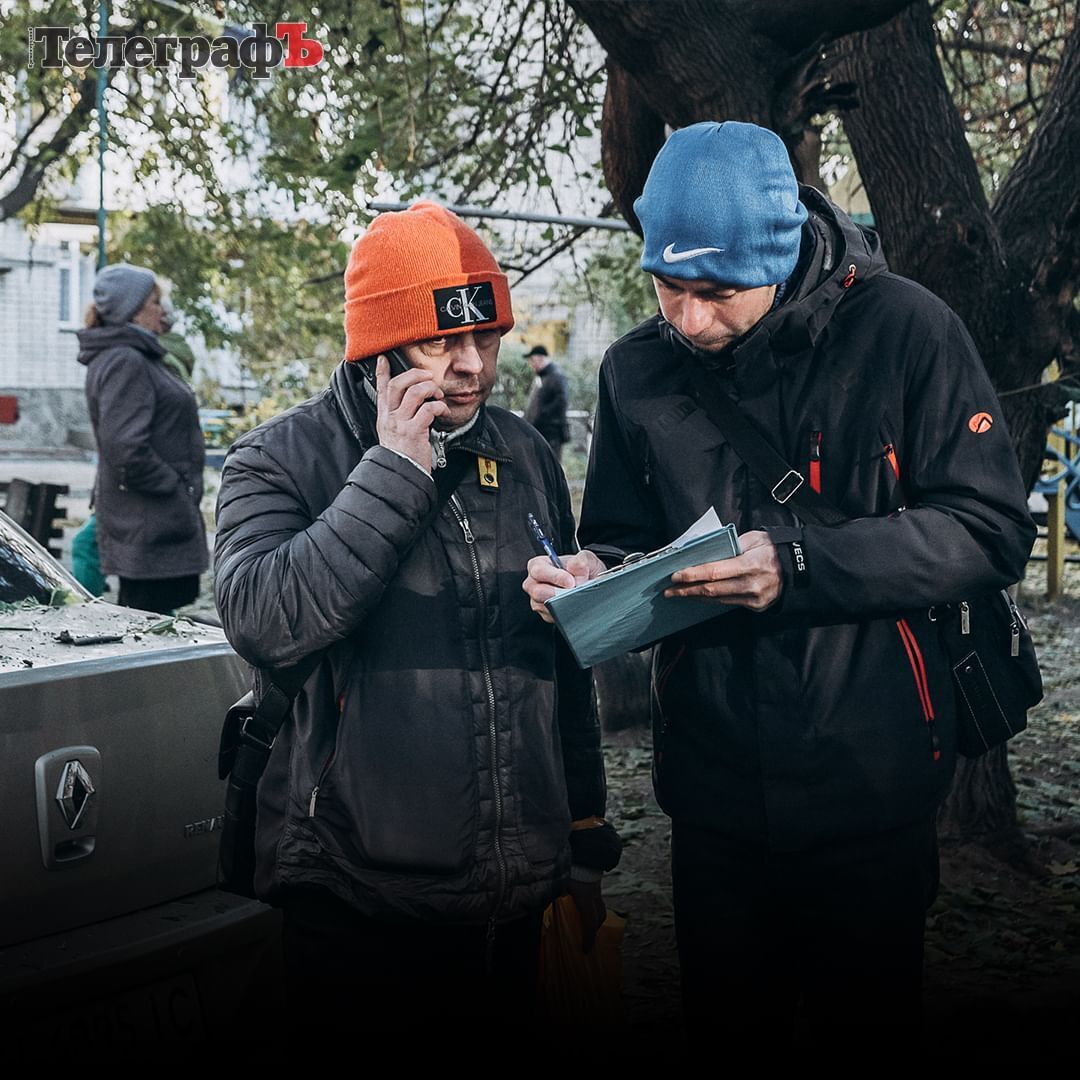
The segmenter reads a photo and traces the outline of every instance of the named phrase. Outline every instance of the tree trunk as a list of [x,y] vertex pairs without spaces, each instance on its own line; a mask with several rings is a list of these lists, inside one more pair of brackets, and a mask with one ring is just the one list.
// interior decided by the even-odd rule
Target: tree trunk
[[597,690],[598,708],[602,730],[609,732],[638,727],[647,727],[650,719],[650,651],[642,653],[631,652],[597,665],[593,670]]
[[665,138],[664,121],[649,106],[637,90],[628,74],[616,63],[608,61],[608,78],[602,116],[602,161],[608,188],[613,193],[618,210],[640,237],[641,231],[633,206],[633,201],[643,188],[650,167]]
[[[1060,397],[1052,391],[1032,390],[1069,335],[1066,322],[1076,286],[1067,291],[1068,304],[1036,287],[1037,265],[1045,260],[1046,228],[1042,244],[1032,236],[1032,224],[1025,205],[1006,189],[993,207],[988,204],[957,112],[950,99],[937,55],[928,4],[921,0],[885,25],[850,37],[834,46],[835,74],[859,86],[859,105],[843,117],[891,269],[925,285],[960,314],[976,343],[1001,399],[1025,480],[1030,486],[1039,470],[1048,426]],[[1073,155],[1073,184],[1080,174],[1075,152],[1047,138],[1046,154]],[[1074,254],[1063,237],[1050,245],[1058,254],[1058,276]],[[1072,213],[1079,199],[1074,188],[1057,188]],[[1061,161],[1055,161],[1053,174],[1062,185]],[[1074,93],[1061,89],[1064,102],[1072,106]],[[1080,231],[1066,222],[1066,236]],[[1023,218],[1024,227],[1018,231],[1014,218]]]
[[960,841],[1006,833],[1017,828],[1016,789],[1008,768],[1006,746],[1001,746],[978,758],[970,759],[959,757],[955,778],[948,797],[938,816],[938,833],[942,839]]

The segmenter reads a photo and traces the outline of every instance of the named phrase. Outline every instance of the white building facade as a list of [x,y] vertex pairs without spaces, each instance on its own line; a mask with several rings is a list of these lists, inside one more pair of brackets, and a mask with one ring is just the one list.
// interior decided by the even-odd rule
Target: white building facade
[[0,449],[32,449],[86,445],[89,429],[84,393],[85,369],[77,362],[78,342],[75,332],[83,326],[84,313],[91,298],[95,264],[96,226],[75,220],[48,222],[32,228],[13,218],[0,223],[0,396],[16,398],[19,417],[15,423],[0,423]]

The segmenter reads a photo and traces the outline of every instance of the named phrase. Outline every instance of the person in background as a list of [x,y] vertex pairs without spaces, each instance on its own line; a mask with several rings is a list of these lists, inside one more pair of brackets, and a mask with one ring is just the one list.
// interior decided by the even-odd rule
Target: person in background
[[557,459],[561,461],[562,446],[569,440],[569,430],[567,421],[568,393],[567,379],[560,369],[549,357],[547,349],[542,345],[532,347],[526,358],[536,375],[526,406],[525,419],[541,433],[550,446]]
[[104,267],[97,275],[85,329],[79,331],[79,362],[87,367],[86,395],[99,455],[93,498],[102,573],[120,577],[119,604],[165,614],[196,599],[199,589],[199,575],[208,567],[208,551],[200,506],[205,451],[195,396],[187,383],[163,362],[166,351],[158,337],[163,329],[162,292],[151,270],[124,263]]
[[163,313],[162,320],[162,329],[158,336],[159,341],[166,351],[162,361],[178,375],[190,384],[192,380],[196,358],[191,347],[182,335],[173,329],[176,319],[175,310],[168,296],[162,298]]
[[91,513],[86,521],[73,536],[71,546],[72,575],[93,595],[100,598],[108,589],[107,581],[101,570],[100,557],[97,541],[97,525],[95,513]]

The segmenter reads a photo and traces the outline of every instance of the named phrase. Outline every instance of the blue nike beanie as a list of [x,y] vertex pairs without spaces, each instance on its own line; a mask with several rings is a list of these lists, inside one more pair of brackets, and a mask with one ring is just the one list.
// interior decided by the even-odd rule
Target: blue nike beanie
[[644,271],[675,279],[709,280],[742,289],[782,283],[791,275],[799,257],[801,229],[808,213],[799,199],[798,185],[783,142],[774,132],[752,124],[730,121],[698,123],[675,131],[658,153],[634,209],[643,229],[644,247],[640,263]]

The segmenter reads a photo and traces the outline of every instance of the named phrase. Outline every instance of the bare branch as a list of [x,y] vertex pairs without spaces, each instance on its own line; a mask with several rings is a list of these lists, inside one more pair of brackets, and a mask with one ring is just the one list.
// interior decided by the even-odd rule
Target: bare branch
[[52,116],[53,106],[47,104],[42,100],[43,108],[41,113],[38,117],[27,129],[12,150],[7,160],[0,169],[0,177],[5,176],[15,168],[29,142],[44,122]]
[[833,39],[854,32],[868,29],[886,22],[911,4],[912,0],[865,0],[859,3],[808,3],[803,0],[745,0],[730,4],[733,9],[748,8],[757,31],[790,48],[797,48],[809,41],[822,37]]
[[1044,66],[1053,66],[1055,61],[1023,45],[1014,46],[983,40],[967,39],[954,37],[942,41],[943,48],[953,51],[985,54]]
[[1057,262],[1063,288],[1068,284],[1071,295],[1075,295],[1080,266],[1077,261],[1080,238],[1080,215],[1061,206],[1062,192],[1076,193],[1080,188],[1080,20],[1073,25],[1064,47],[1058,70],[1045,101],[1039,124],[1003,184],[994,206],[994,216],[1013,256],[1021,258],[1031,271],[1048,260]]
[[525,267],[503,263],[503,270],[515,272],[519,275],[511,284],[515,287],[531,274],[538,270],[567,249],[572,247],[583,234],[589,230],[585,227],[573,227],[566,236],[547,250],[543,257]]
[[66,115],[51,138],[35,151],[33,157],[28,160],[16,184],[0,198],[0,222],[17,213],[33,200],[51,167],[66,156],[74,140],[85,130],[96,103],[97,80],[102,77],[109,78],[108,69],[89,69],[80,83],[79,95],[72,110]]

